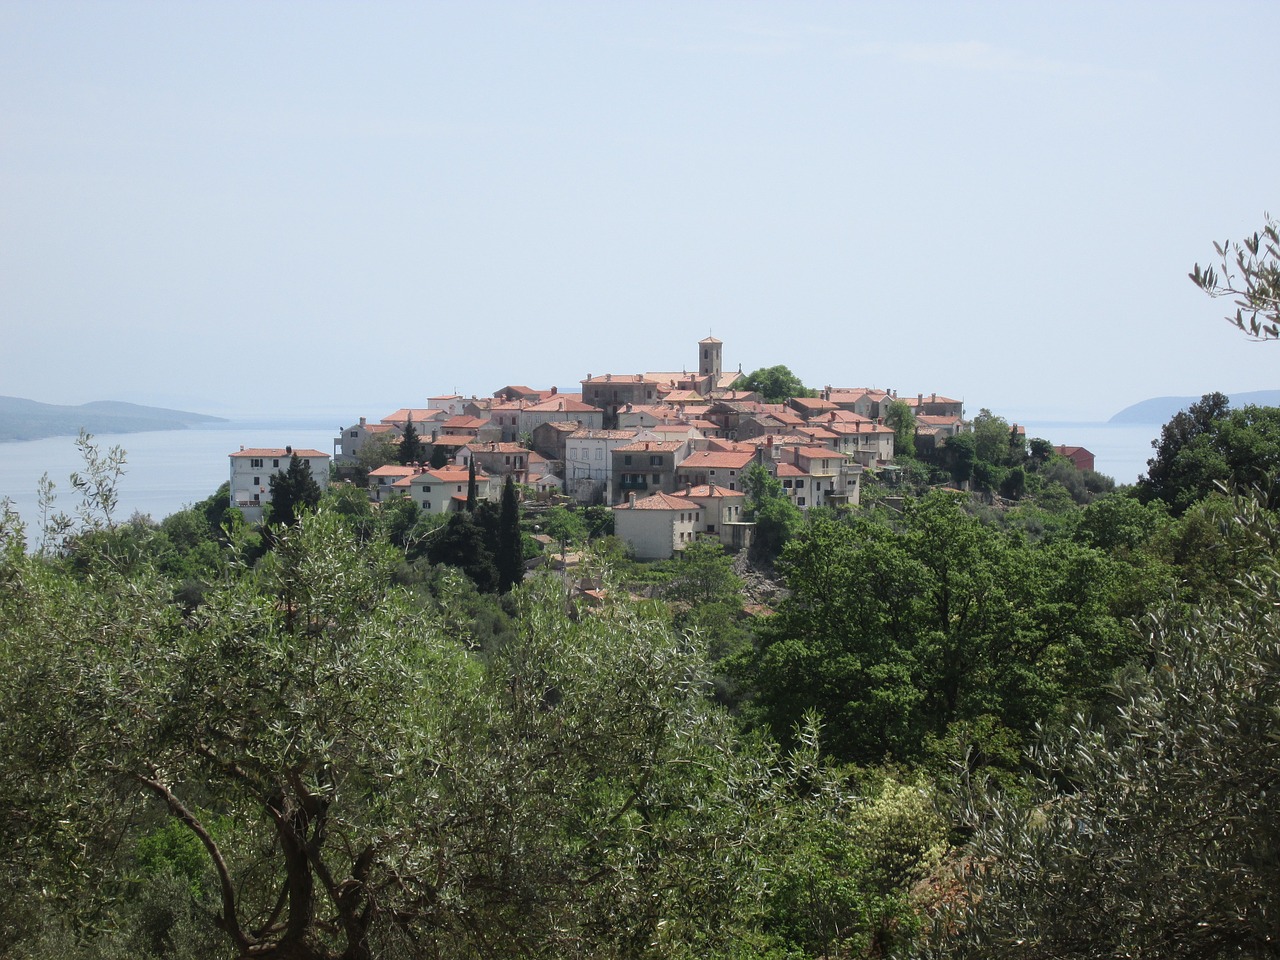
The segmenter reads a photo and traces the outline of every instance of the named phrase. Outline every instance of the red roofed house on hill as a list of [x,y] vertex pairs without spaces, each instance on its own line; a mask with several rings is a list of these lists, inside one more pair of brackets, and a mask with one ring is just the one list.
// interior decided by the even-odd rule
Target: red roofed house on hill
[[1070,460],[1077,470],[1095,470],[1095,455],[1084,447],[1059,445],[1054,447],[1054,451]]
[[298,456],[306,465],[322,491],[328,488],[330,455],[314,449],[297,449],[287,446],[283,448],[242,448],[230,455],[230,505],[240,510],[247,522],[256,523],[262,521],[265,505],[271,502],[270,477],[288,470],[292,456]]

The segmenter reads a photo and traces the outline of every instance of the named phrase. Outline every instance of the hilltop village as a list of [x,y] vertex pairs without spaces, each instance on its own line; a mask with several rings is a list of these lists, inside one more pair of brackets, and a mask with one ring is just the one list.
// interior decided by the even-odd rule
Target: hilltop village
[[[895,429],[886,422],[895,401],[906,405],[913,416],[916,449],[933,447],[967,429],[962,402],[933,392],[908,394],[889,389],[826,386],[815,396],[794,396],[783,402],[766,402],[759,393],[741,389],[743,372],[723,369],[723,341],[709,335],[697,343],[696,371],[588,374],[577,393],[507,384],[488,397],[436,396],[422,408],[403,407],[372,423],[364,416],[334,439],[332,458],[337,476],[367,482],[372,501],[407,495],[427,513],[444,514],[465,507],[473,469],[477,499],[497,499],[508,476],[533,498],[612,507],[616,534],[630,545],[638,559],[666,559],[700,536],[714,537],[733,551],[749,545],[753,525],[744,519],[744,472],[754,461],[768,470],[798,509],[859,504],[864,475],[894,478]],[[231,455],[231,502],[256,521],[270,497],[267,479],[297,453],[321,485],[328,480],[330,455],[318,450],[241,450]],[[393,462],[406,435],[416,438],[422,457],[407,463]]]

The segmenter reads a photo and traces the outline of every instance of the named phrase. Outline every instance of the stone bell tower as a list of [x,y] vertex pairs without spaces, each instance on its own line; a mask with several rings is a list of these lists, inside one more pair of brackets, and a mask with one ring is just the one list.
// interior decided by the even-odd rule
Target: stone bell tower
[[709,336],[699,342],[699,360],[698,369],[700,378],[712,378],[710,388],[714,389],[717,385],[722,371],[722,341],[713,337]]

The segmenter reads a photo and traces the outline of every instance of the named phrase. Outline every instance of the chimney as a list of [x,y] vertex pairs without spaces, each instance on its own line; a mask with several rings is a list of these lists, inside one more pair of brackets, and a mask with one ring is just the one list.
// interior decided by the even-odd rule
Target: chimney
[[555,396],[558,392],[558,388],[556,386],[552,386],[550,390],[551,395]]
[[931,398],[931,402],[932,402],[936,403],[937,399],[937,395],[934,391]]
[[918,397],[918,406],[922,405],[923,403],[923,394],[919,392]]
[[292,447],[288,445],[287,445],[285,449],[287,457],[288,456],[292,456]]
[[630,507],[634,508],[636,503],[637,498],[637,494],[633,491],[628,494],[628,502]]
[[359,425],[362,427],[366,425],[366,419],[363,415],[359,419]]

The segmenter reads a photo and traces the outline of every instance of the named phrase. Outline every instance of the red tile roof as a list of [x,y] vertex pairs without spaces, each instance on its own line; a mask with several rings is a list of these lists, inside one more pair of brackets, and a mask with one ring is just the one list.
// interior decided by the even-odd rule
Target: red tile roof
[[321,457],[327,459],[332,455],[317,450],[304,448],[244,448],[229,455],[233,458],[249,457],[256,458],[285,458],[296,455],[302,458],[314,458]]
[[657,492],[637,501],[633,504],[628,501],[615,506],[614,509],[634,509],[672,511],[686,511],[691,509],[701,509],[701,505],[694,506],[689,503],[687,499],[677,497],[661,492]]
[[755,451],[712,451],[708,450],[696,452],[687,457],[678,465],[678,469],[682,471],[711,468],[741,469],[751,462],[755,455]]

